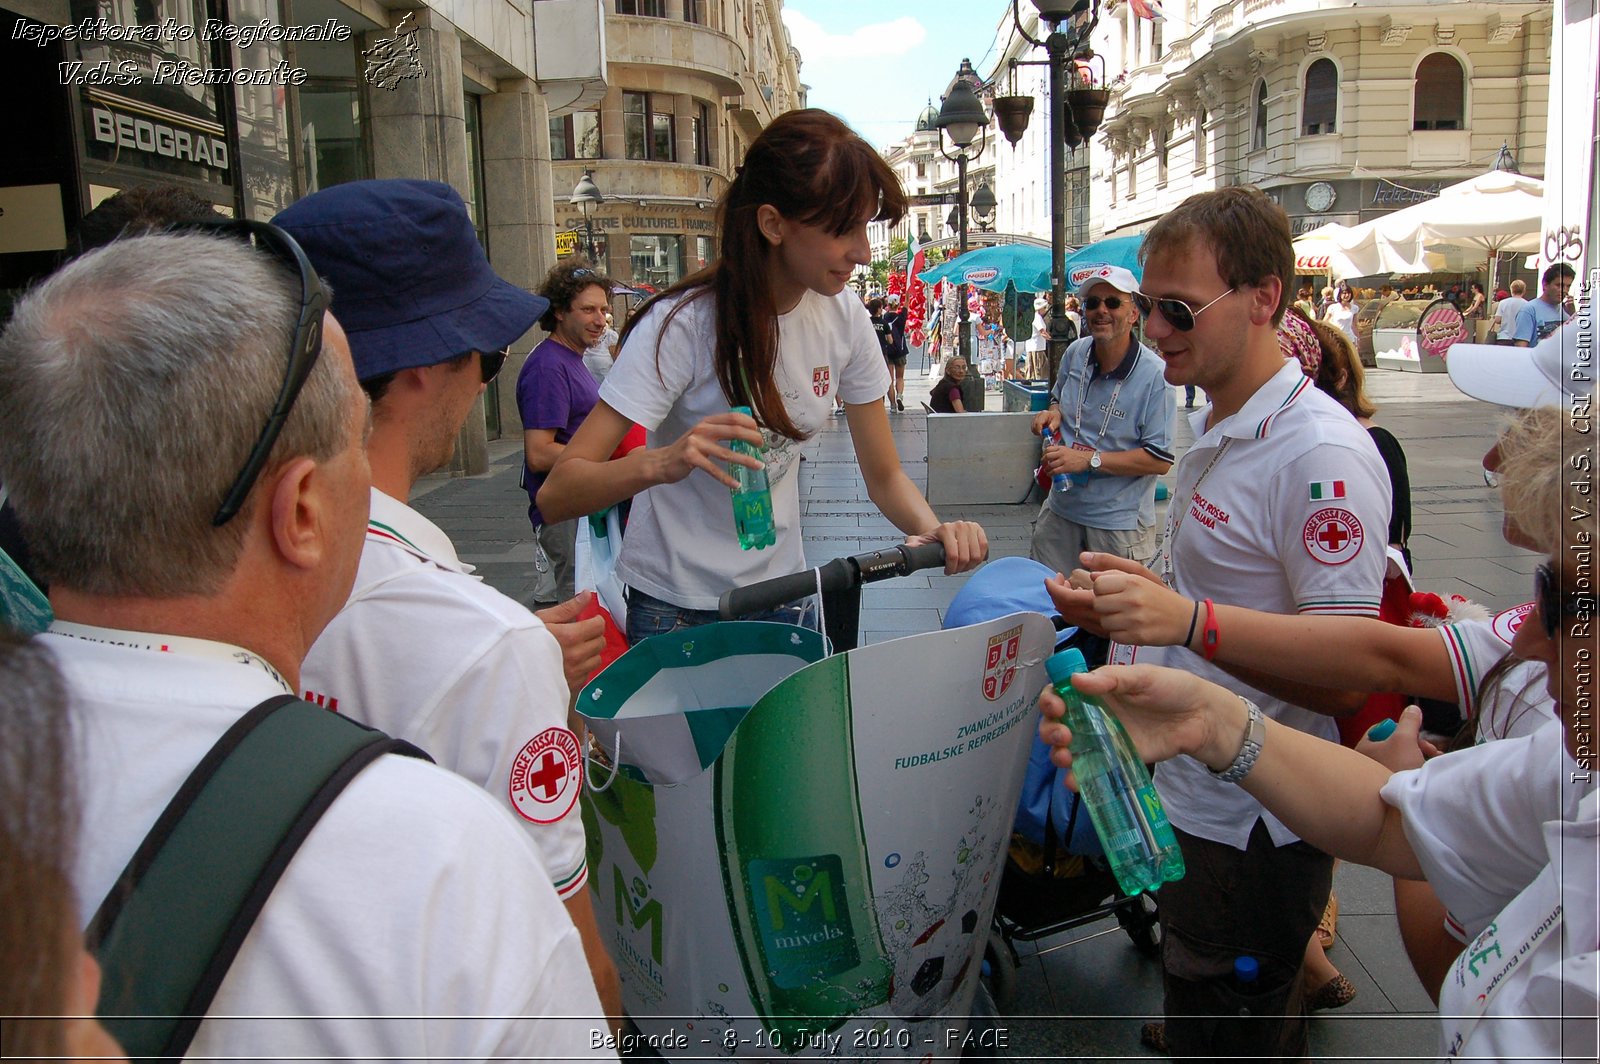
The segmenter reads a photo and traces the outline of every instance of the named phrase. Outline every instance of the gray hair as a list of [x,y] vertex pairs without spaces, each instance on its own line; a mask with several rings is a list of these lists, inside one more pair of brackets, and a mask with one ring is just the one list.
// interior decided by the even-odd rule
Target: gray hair
[[[210,521],[261,430],[282,384],[299,307],[299,284],[276,260],[236,239],[190,233],[141,236],[115,242],[62,268],[19,301],[0,342],[0,471],[44,578],[90,594],[163,598],[215,593],[238,562],[259,489],[230,523],[214,528]],[[256,486],[270,483],[272,470],[293,457],[329,458],[347,446],[353,386],[328,358],[319,358]]]

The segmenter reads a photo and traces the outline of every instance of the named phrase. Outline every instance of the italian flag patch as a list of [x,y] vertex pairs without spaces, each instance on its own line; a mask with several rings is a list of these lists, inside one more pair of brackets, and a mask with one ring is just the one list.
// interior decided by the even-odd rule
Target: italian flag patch
[[1310,483],[1310,501],[1315,502],[1344,499],[1346,495],[1346,486],[1343,480],[1314,482]]

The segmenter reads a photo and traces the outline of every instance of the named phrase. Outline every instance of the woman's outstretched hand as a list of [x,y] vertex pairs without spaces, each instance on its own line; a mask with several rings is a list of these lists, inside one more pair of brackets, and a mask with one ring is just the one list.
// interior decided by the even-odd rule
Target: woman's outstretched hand
[[907,537],[906,544],[912,546],[938,542],[944,546],[946,562],[944,571],[946,575],[953,575],[973,569],[984,562],[988,556],[988,544],[986,532],[978,523],[967,521],[942,522],[926,533]]
[[753,469],[763,468],[763,461],[759,457],[737,454],[725,445],[733,439],[743,440],[759,448],[764,445],[763,437],[753,418],[748,415],[730,412],[707,416],[674,443],[650,453],[655,460],[657,468],[652,480],[656,483],[674,483],[682,480],[696,469],[702,469],[731,489],[739,486],[725,467],[730,463],[737,463]]

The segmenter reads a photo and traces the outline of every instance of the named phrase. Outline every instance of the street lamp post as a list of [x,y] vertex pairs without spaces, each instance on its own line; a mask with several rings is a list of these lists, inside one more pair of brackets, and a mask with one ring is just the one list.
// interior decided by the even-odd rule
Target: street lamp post
[[[1066,246],[1065,186],[1067,145],[1086,142],[1098,127],[1105,106],[1105,90],[1095,90],[1096,101],[1084,101],[1076,111],[1071,105],[1067,81],[1074,57],[1091,54],[1084,48],[1098,18],[1099,0],[1032,0],[1051,32],[1040,42],[1022,29],[1018,0],[1012,0],[1013,21],[1020,36],[1031,45],[1046,48],[1048,75],[1045,101],[1049,112],[1051,230],[1051,308],[1048,345],[1049,379],[1053,382],[1070,339],[1070,324],[1065,313],[1066,279],[1063,269]],[[996,103],[997,114],[1003,114],[1003,130],[1014,142],[1026,128],[1030,107],[1015,106],[1021,101],[1009,98]],[[1014,59],[1015,65],[1030,65]]]
[[[986,141],[969,156],[968,151],[974,140],[987,130],[989,119],[969,80],[977,76],[968,59],[963,59],[951,90],[942,102],[935,124],[950,140],[956,151],[955,159],[958,173],[956,209],[960,256],[968,251],[968,216],[967,171],[968,163],[982,154]],[[957,291],[960,354],[973,368],[971,324],[967,301],[967,285],[958,282]],[[983,410],[983,390],[981,374],[973,373],[963,383],[963,402],[969,410]],[[941,153],[950,158],[941,145]]]
[[569,198],[569,203],[579,204],[583,213],[586,237],[587,250],[591,264],[598,266],[598,257],[590,213],[591,207],[596,206],[603,202],[604,197],[593,180],[593,170],[586,169]]

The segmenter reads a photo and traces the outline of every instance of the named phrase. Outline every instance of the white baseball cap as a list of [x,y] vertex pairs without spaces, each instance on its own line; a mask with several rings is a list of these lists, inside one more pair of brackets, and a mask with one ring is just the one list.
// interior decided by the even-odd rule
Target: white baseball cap
[[901,296],[897,294],[891,294],[887,296],[887,302],[891,304],[896,304],[901,302]]
[[1452,383],[1466,395],[1495,404],[1520,409],[1566,405],[1575,397],[1592,395],[1595,390],[1597,350],[1592,304],[1581,309],[1578,315],[1534,346],[1524,348],[1490,345],[1457,343],[1448,349],[1446,363]]
[[1096,284],[1105,283],[1123,293],[1132,294],[1139,291],[1138,282],[1130,271],[1122,267],[1107,265],[1096,268],[1079,282],[1076,291],[1080,297]]

